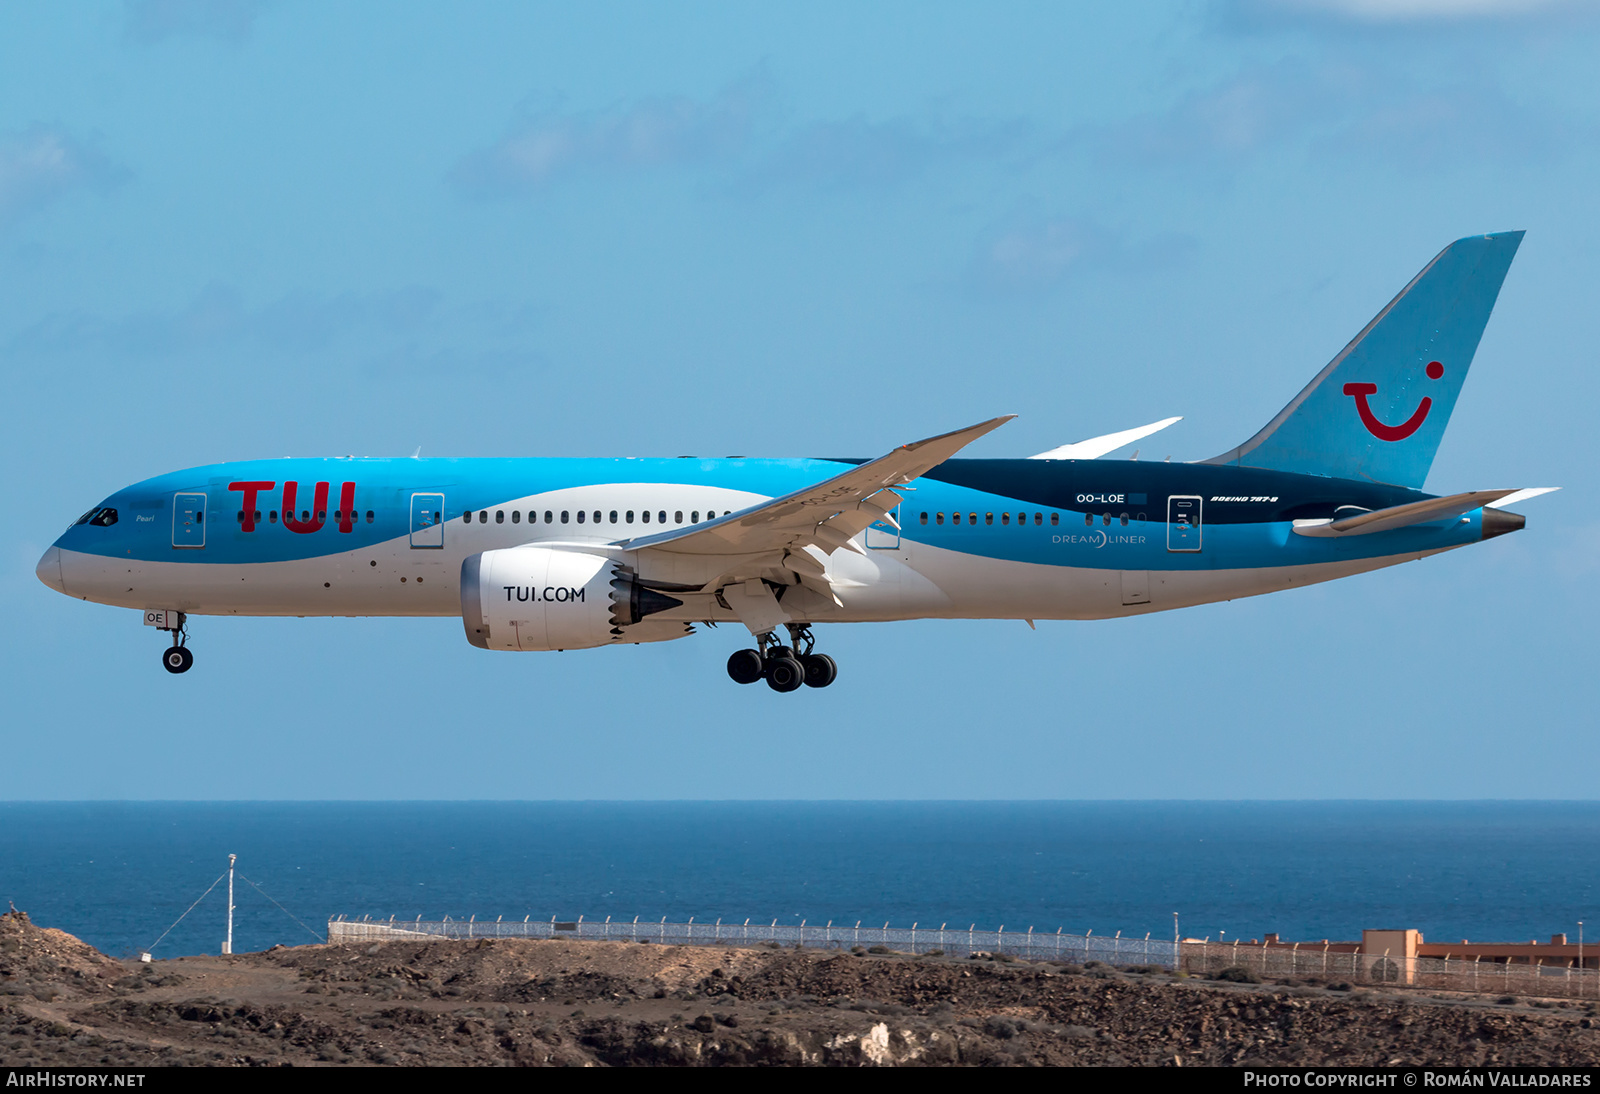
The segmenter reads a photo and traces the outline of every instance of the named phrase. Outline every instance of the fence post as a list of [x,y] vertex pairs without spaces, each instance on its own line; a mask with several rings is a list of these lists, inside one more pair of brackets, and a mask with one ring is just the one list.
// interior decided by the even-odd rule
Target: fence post
[[913,955],[917,954],[916,943],[916,936],[917,922],[914,921],[911,931],[911,952]]

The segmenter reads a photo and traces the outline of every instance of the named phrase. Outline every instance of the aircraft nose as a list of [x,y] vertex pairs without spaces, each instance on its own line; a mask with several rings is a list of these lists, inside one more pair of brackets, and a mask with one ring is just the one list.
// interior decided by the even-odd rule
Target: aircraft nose
[[46,550],[36,567],[36,574],[39,580],[51,588],[62,593],[66,592],[62,576],[61,563],[61,554],[59,548],[55,546],[51,546]]

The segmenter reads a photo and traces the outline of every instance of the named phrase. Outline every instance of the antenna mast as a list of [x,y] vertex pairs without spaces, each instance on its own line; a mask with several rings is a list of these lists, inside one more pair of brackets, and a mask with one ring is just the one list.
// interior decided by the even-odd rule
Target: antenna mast
[[229,853],[227,919],[227,934],[222,949],[223,955],[231,955],[233,951],[233,922],[234,900],[234,865],[238,855]]

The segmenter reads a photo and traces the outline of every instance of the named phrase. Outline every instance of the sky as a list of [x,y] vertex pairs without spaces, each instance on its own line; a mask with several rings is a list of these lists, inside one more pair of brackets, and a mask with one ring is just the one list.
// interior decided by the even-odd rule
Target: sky
[[[1597,520],[1592,513],[1600,269],[1600,4],[1527,0],[1234,0],[1100,4],[383,4],[266,0],[125,0],[53,5],[0,1],[0,377],[10,420],[0,439],[16,505],[5,506],[3,799],[481,799],[1596,798]],[[1563,486],[1526,506],[1525,531],[1419,563],[1269,597],[1103,622],[915,622],[818,628],[819,645],[841,663],[836,685],[785,696],[727,681],[722,662],[749,639],[726,628],[655,646],[519,656],[473,649],[456,619],[194,619],[195,670],[173,678],[157,664],[164,641],[131,611],[72,601],[36,581],[36,560],[66,524],[120,486],[187,465],[274,456],[873,455],[1004,412],[1021,415],[968,453],[1016,457],[1175,414],[1185,420],[1142,444],[1144,459],[1204,460],[1253,434],[1444,245],[1466,234],[1527,230],[1427,484],[1430,490]]]

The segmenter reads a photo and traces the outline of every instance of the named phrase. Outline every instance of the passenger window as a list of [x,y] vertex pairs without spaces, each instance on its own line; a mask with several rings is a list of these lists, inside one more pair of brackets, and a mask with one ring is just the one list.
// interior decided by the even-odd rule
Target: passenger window
[[[593,511],[593,523],[600,523],[602,519],[602,515],[601,511]],[[613,521],[616,519],[613,513]]]
[[1007,512],[1001,514],[1001,522],[1003,526],[1010,525],[1010,514]]
[[643,523],[650,523],[651,519],[651,515],[650,511],[641,511],[641,519]]
[[1035,526],[1039,526],[1043,524],[1042,518],[1042,514],[1037,511],[1034,515],[1034,522]]
[[473,515],[472,510],[468,510],[463,513],[463,521],[466,523],[471,523]]
[[929,521],[929,516],[927,512],[920,512],[920,524],[927,525]]
[[244,522],[244,518],[245,514],[243,510],[238,510],[236,516],[236,522],[242,526]]
[[1058,526],[1060,517],[1059,513],[1053,511],[1050,517],[1050,524],[1053,526]]
[[503,524],[505,519],[505,514],[503,510],[497,510],[495,516],[495,522],[498,524]]
[[[544,520],[546,524],[553,523],[552,518],[552,511],[546,511],[544,515]],[[566,523],[567,517],[564,511],[561,518],[562,523]]]
[[276,510],[269,510],[269,522],[274,524],[277,522],[278,514]]
[[513,510],[511,515],[513,524],[520,523],[521,517],[520,511]]
[[1143,523],[1146,519],[1146,513],[1141,512],[1136,515],[1136,520]]
[[977,515],[975,512],[969,514],[969,524],[976,526],[978,521]]
[[1092,526],[1093,522],[1093,518],[1092,514],[1085,512],[1085,522],[1086,526]]
[[994,521],[994,514],[990,512],[985,514],[985,524],[991,526]]
[[563,525],[569,523],[569,511],[562,511],[561,514],[560,521]]
[[375,522],[375,512],[371,510],[367,510],[365,516],[366,522],[370,524]]
[[479,511],[479,523],[488,523],[488,515],[487,511]]
[[586,519],[586,511],[577,511],[577,523],[585,523]]
[[[625,511],[625,523],[630,524],[634,522],[634,511]],[[612,522],[615,523],[615,514],[613,510]]]
[[326,511],[318,511],[318,521],[326,521]]
[[1105,526],[1109,526],[1111,522],[1111,515],[1108,511],[1107,513],[1103,514],[1102,522]]
[[941,511],[935,514],[935,521],[936,525],[944,525],[944,515]]
[[699,517],[699,511],[693,511],[691,514],[691,523],[698,523],[700,518]]
[[[115,523],[116,518],[116,514],[115,510],[107,510],[106,513],[110,516],[110,520],[103,523]],[[261,515],[259,510],[255,510],[253,517],[254,522],[259,524],[261,521]]]
[[1120,514],[1120,525],[1126,527],[1129,522],[1129,517],[1127,513]]
[[682,511],[675,511],[674,516],[674,523],[679,524],[683,523],[683,515]]
[[667,519],[666,511],[659,511],[658,515],[659,523],[665,524]]

